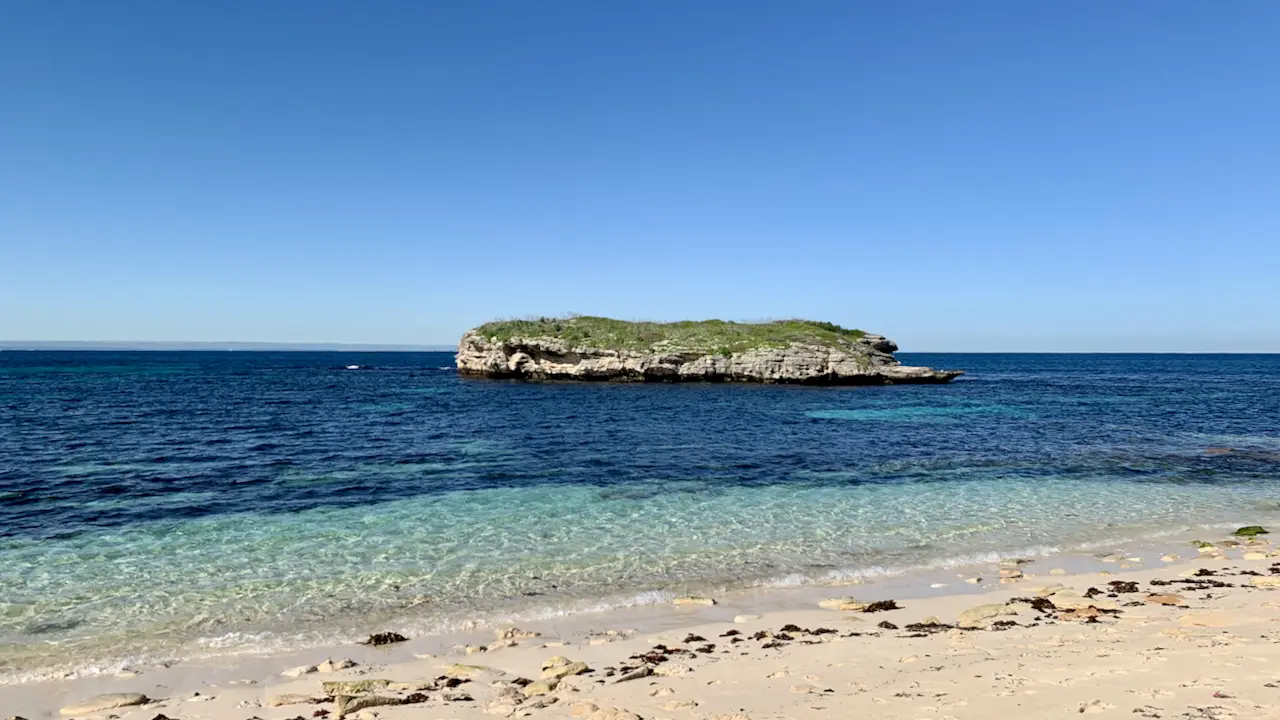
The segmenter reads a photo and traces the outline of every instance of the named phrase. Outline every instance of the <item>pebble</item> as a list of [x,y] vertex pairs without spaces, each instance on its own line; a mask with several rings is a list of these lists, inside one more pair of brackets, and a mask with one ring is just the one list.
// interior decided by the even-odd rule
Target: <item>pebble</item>
[[318,671],[317,666],[311,665],[305,665],[292,668],[282,672],[281,675],[288,678],[296,678],[308,674],[314,673]]
[[934,583],[929,586],[932,588],[940,588],[947,587],[947,584],[943,583]]
[[717,601],[713,598],[697,596],[676,597],[672,602],[675,606],[709,606],[716,605]]
[[1055,568],[1049,571],[1049,575],[1066,575],[1067,571],[1062,568]]
[[761,619],[761,615],[745,614],[734,616],[734,623],[740,624],[755,621]]
[[971,577],[966,579],[965,578],[965,582],[969,584],[974,584],[974,585],[978,584],[982,582],[982,577]]
[[1173,554],[1166,554],[1160,558],[1161,561],[1168,563],[1175,562],[1179,560],[1180,556]]

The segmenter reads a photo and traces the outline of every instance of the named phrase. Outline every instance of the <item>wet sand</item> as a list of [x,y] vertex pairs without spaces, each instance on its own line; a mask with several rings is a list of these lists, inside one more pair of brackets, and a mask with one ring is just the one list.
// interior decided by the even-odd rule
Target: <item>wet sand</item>
[[[1046,717],[1083,714],[1151,718],[1280,717],[1280,593],[1259,585],[1280,584],[1280,559],[1264,539],[1202,552],[1183,544],[1180,559],[1062,557],[968,569],[943,584],[937,574],[859,586],[805,590],[805,608],[766,611],[759,617],[734,617],[746,599],[645,611],[642,633],[616,623],[589,631],[569,623],[506,632],[471,635],[472,651],[444,646],[424,651],[431,638],[377,648],[357,646],[283,657],[251,657],[149,670],[132,677],[98,677],[0,687],[0,714],[45,719],[103,693],[142,693],[146,704],[60,716],[130,720],[229,720],[340,717],[339,702],[360,720],[503,717],[666,718],[945,718]],[[817,599],[851,595],[863,603],[893,597],[902,608],[877,612],[817,608]],[[300,665],[307,670],[329,658],[356,662],[347,669],[319,668],[292,678],[282,674]],[[558,655],[565,678],[540,686],[544,665]],[[365,680],[373,688],[326,689],[323,682]],[[612,614],[590,619],[615,623],[624,617]],[[974,627],[952,627],[963,617]],[[909,596],[932,585],[925,597]]]

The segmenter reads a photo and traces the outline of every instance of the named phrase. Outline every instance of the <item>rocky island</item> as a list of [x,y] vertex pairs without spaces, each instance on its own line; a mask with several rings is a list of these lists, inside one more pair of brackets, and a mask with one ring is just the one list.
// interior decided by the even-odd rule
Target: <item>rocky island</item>
[[893,354],[898,346],[885,337],[825,322],[790,320],[762,323],[742,323],[714,320],[666,323],[630,322],[598,317],[578,316],[492,322],[465,332],[459,343],[456,362],[460,374],[477,376],[537,380],[593,380],[649,382],[746,382],[830,385],[868,385],[910,383],[946,383],[963,372],[901,365]]

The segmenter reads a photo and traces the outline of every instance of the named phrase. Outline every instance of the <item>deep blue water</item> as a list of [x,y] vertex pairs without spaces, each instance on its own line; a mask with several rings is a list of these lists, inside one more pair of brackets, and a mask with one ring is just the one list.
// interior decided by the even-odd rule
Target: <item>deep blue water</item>
[[517,612],[627,600],[686,587],[820,579],[831,574],[914,566],[998,550],[1067,549],[1100,537],[1123,539],[1175,528],[1256,519],[1280,506],[1280,355],[899,355],[906,362],[968,371],[952,385],[836,388],[741,385],[530,384],[458,378],[447,353],[3,352],[0,356],[0,588],[0,672],[16,677],[70,664],[70,651],[98,662],[235,646],[240,634],[274,634],[282,645],[317,638],[319,615],[353,633],[368,619],[443,628],[463,611]]

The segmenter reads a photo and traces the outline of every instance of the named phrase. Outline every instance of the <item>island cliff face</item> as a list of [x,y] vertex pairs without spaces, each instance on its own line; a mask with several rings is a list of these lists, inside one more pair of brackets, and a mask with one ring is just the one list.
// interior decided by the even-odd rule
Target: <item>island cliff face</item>
[[[806,321],[764,324],[707,323],[639,324],[597,318],[562,320],[517,321],[513,323],[492,323],[466,332],[459,342],[456,364],[461,374],[498,378],[557,380],[659,382],[742,382],[853,385],[912,383],[945,383],[961,375],[961,371],[902,366],[893,355],[898,346],[882,336]],[[599,322],[614,323],[619,332],[601,332]],[[639,332],[630,331],[636,324],[645,326]]]

